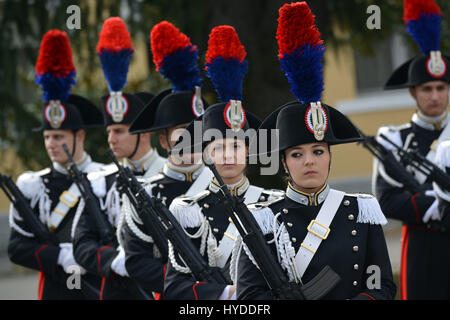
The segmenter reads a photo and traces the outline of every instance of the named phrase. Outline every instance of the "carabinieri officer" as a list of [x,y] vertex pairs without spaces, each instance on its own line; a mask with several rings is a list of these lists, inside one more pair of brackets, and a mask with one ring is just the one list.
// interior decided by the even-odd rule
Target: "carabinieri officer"
[[[229,189],[231,194],[250,203],[267,199],[276,192],[267,190],[251,185],[245,173],[248,144],[245,134],[249,129],[256,129],[260,122],[258,118],[242,108],[242,81],[247,69],[245,58],[246,53],[233,27],[229,26],[219,26],[212,29],[209,40],[206,66],[207,74],[211,79],[222,102],[209,107],[202,116],[202,138],[201,147],[215,165],[219,174]],[[176,198],[172,203],[169,209],[177,219],[209,266],[220,270],[227,282],[221,283],[202,282],[196,279],[180,257],[180,253],[169,242],[169,259],[164,286],[164,299],[210,300],[234,300],[236,287],[231,280],[229,270],[235,240],[238,234],[237,230],[229,220],[221,200],[219,184],[213,177],[206,190],[195,195]],[[207,140],[208,132],[215,132],[214,138]],[[236,74],[237,69],[243,71],[235,77],[227,78],[231,74]],[[225,51],[229,48],[236,48],[235,51]],[[224,87],[233,88],[227,91]],[[223,70],[229,70],[225,75]]]
[[[305,285],[327,265],[339,275],[340,281],[324,295],[322,299],[393,299],[396,289],[392,276],[391,266],[381,225],[387,222],[375,198],[371,195],[350,194],[330,188],[327,181],[330,170],[331,159],[330,146],[361,140],[359,134],[349,119],[334,108],[321,102],[322,84],[321,59],[324,49],[319,33],[315,26],[313,15],[304,1],[285,5],[281,8],[277,34],[280,47],[280,60],[297,100],[286,104],[276,110],[264,120],[260,129],[279,129],[279,144],[277,149],[272,143],[271,152],[279,152],[288,181],[285,195],[272,200],[249,206],[253,212],[275,256],[291,282]],[[250,251],[244,244],[240,251],[240,255],[236,267],[237,299],[271,299],[276,298],[260,272]],[[291,24],[302,21],[311,21],[304,29]],[[310,50],[295,50],[297,45],[306,45]],[[307,39],[312,42],[300,43],[288,39]],[[309,64],[308,74],[301,67]],[[307,88],[308,83],[318,84]]]

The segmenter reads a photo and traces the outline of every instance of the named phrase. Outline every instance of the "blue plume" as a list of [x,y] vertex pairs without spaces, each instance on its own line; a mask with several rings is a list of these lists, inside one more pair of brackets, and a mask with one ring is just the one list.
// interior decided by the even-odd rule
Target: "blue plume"
[[422,53],[426,55],[431,51],[439,50],[440,46],[440,42],[441,22],[442,19],[440,14],[433,13],[429,14],[421,13],[419,19],[415,20],[411,20],[406,23],[407,28],[406,30],[413,38],[418,45]]
[[235,100],[242,100],[242,94],[243,80],[248,68],[248,63],[245,59],[241,64],[237,58],[229,58],[228,61],[219,56],[212,59],[211,62],[206,64],[206,74],[211,80],[218,95],[220,101],[227,102],[232,99]]
[[280,57],[281,70],[283,70],[291,86],[291,90],[295,97],[302,103],[306,104],[313,102],[320,101],[323,89],[323,71],[322,58],[325,50],[323,44],[312,47],[308,44],[301,46],[289,54],[285,53],[281,59]]
[[42,100],[47,102],[51,100],[59,100],[63,102],[67,100],[70,94],[71,86],[76,84],[75,78],[76,72],[74,71],[69,73],[66,77],[56,77],[50,73],[46,73],[41,75],[35,75],[35,83],[39,85],[43,88],[44,94]]
[[200,71],[197,62],[199,58],[198,54],[198,50],[195,46],[191,45],[184,48],[176,50],[172,55],[168,55],[163,58],[159,72],[171,82],[174,92],[193,90],[195,86],[201,86],[201,80]]
[[99,55],[100,60],[104,75],[106,80],[107,80],[109,91],[121,91],[125,86],[127,82],[127,75],[133,51],[132,49],[121,49],[120,51],[114,52],[103,49]]

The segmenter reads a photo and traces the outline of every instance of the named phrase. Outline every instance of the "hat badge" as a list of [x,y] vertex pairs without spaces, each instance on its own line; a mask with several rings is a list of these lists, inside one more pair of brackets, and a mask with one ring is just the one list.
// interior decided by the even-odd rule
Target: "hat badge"
[[129,108],[127,100],[122,96],[122,92],[121,91],[118,91],[114,92],[110,92],[110,95],[106,103],[106,109],[108,113],[112,118],[114,122],[121,122],[126,114],[127,114]]
[[442,58],[441,53],[438,49],[437,51],[430,51],[430,56],[426,63],[426,67],[429,74],[434,77],[439,78],[443,76],[446,72],[447,67],[445,62]]
[[52,128],[56,129],[60,128],[62,123],[63,123],[66,118],[67,113],[65,107],[61,104],[60,100],[50,100],[48,105],[45,107],[44,114],[46,119],[49,123]]
[[194,115],[198,118],[200,116],[204,113],[204,105],[201,96],[201,87],[197,86],[195,86],[195,92],[192,98],[192,111]]
[[224,110],[224,118],[227,125],[235,132],[239,131],[244,125],[246,119],[244,110],[243,110],[241,101],[237,100],[230,100],[230,101],[227,105]]
[[324,135],[327,129],[328,125],[328,121],[327,116],[320,102],[312,102],[305,115],[305,122],[310,132],[313,133],[316,140],[321,141],[324,139]]

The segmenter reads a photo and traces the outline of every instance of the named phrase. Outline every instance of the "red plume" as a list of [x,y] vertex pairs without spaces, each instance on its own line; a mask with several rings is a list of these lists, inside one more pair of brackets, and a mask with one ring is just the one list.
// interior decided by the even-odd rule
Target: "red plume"
[[208,49],[206,55],[206,63],[212,63],[212,60],[220,56],[227,62],[230,58],[235,58],[241,63],[243,62],[246,56],[246,52],[244,47],[241,43],[237,34],[235,30],[232,26],[226,25],[214,27],[210,34],[208,44]]
[[177,50],[185,48],[192,45],[192,44],[189,38],[171,23],[167,21],[162,21],[153,27],[150,34],[151,48],[152,53],[154,62],[156,66],[156,70],[159,71],[163,58],[167,56],[172,55]]
[[133,47],[131,37],[126,25],[123,20],[119,17],[112,17],[107,19],[104,23],[101,31],[99,35],[99,41],[96,49],[97,53],[101,54],[103,49],[115,53],[125,49],[129,49],[133,51]]
[[285,4],[279,10],[278,27],[276,37],[279,47],[279,57],[282,58],[284,54],[289,54],[305,44],[308,44],[313,47],[324,44],[320,37],[320,33],[314,23],[315,17],[312,13],[306,2],[295,2],[297,3]]
[[70,73],[75,71],[75,67],[73,63],[72,55],[72,51],[68,37],[66,33],[56,29],[54,29],[49,31],[44,35],[40,45],[39,54],[36,64],[35,69],[37,75],[41,75],[49,73],[56,77],[67,77]]

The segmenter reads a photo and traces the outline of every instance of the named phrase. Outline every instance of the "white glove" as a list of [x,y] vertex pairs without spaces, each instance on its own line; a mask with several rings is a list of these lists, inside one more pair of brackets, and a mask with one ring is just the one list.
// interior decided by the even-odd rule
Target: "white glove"
[[[231,285],[227,285],[224,289],[224,290],[220,296],[219,296],[218,300],[236,300],[236,287]],[[232,294],[230,298],[230,290],[232,290]]]
[[426,197],[427,196],[434,197],[436,198],[434,202],[432,204],[427,210],[425,214],[422,219],[424,223],[428,223],[430,219],[433,220],[440,220],[440,214],[438,208],[438,200],[434,191],[433,190],[429,190],[425,192]]
[[74,273],[83,275],[87,272],[84,268],[77,264],[74,258],[73,253],[72,243],[60,243],[59,245],[61,249],[58,256],[57,264],[62,266],[65,272],[69,274],[73,274]]
[[111,268],[115,273],[123,277],[129,277],[129,275],[125,267],[125,254],[124,250],[120,245],[117,249],[120,253],[115,257],[113,261],[112,260]]

